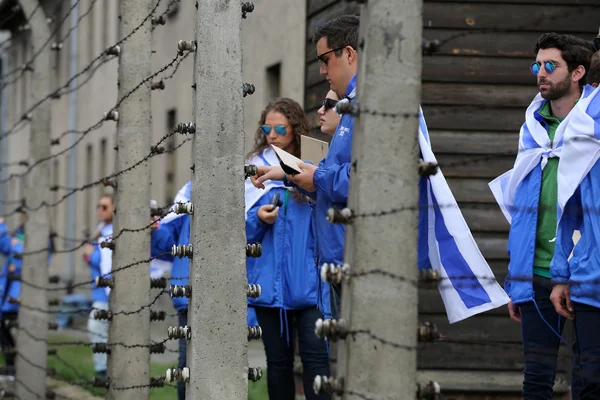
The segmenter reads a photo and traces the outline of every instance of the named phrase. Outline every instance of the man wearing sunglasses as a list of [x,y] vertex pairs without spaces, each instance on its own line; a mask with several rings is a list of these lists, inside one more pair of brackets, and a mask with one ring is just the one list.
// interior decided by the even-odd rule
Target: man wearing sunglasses
[[[526,111],[526,119],[520,131],[519,150],[513,169],[491,182],[490,186],[505,215],[511,224],[508,247],[510,258],[505,289],[511,300],[508,305],[510,318],[521,323],[522,340],[525,359],[523,398],[552,398],[559,344],[565,340],[560,336],[565,322],[555,311],[550,298],[552,287],[550,276],[550,264],[554,255],[557,224],[557,202],[558,192],[557,173],[566,125],[562,123],[580,98],[589,95],[591,87],[585,85],[585,77],[589,67],[592,50],[592,44],[574,36],[548,33],[542,35],[535,46],[536,59],[530,68],[537,81],[539,92]],[[578,398],[580,384],[576,372],[578,368],[574,359],[572,390],[572,398]]]
[[[331,207],[342,208],[346,206],[348,198],[352,141],[354,118],[346,113],[342,118],[333,136],[326,158],[317,166],[310,164],[298,164],[303,172],[294,176],[286,176],[281,167],[259,167],[259,174],[251,179],[257,188],[263,188],[262,182],[269,180],[285,180],[285,184],[297,186],[317,202],[315,207],[316,257],[318,265],[325,263],[343,264],[345,225],[328,223],[326,219],[327,212]],[[317,58],[320,62],[320,72],[328,81],[331,89],[341,98],[352,99],[356,96],[356,75],[358,67],[358,49],[359,16],[344,15],[331,20],[318,27],[314,37],[316,44]],[[339,310],[341,290],[340,286],[332,284],[331,296],[332,301],[331,307],[333,318],[339,318]]]

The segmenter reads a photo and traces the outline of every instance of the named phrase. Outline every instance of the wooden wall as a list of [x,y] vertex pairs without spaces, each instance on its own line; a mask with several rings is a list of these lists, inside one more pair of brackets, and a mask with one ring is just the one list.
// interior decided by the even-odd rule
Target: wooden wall
[[[525,109],[537,91],[529,66],[534,60],[533,47],[541,33],[550,31],[572,34],[591,40],[598,33],[599,0],[508,0],[425,1],[423,11],[424,39],[446,41],[435,54],[423,57],[422,107],[431,134],[433,150],[483,254],[491,265],[501,284],[506,274],[508,259],[506,250],[508,225],[494,201],[488,186],[489,181],[511,168],[516,153],[519,128],[523,122]],[[420,320],[436,323],[442,332],[462,343],[438,343],[421,345],[418,358],[419,368],[425,370],[512,371],[514,376],[511,386],[518,390],[522,378],[523,358],[520,343],[520,326],[510,320],[505,306],[456,324],[449,325],[437,290],[422,290],[419,296]],[[340,0],[307,0],[307,27],[305,108],[317,126],[316,110],[328,90],[328,85],[319,74],[319,65],[311,35],[317,25],[336,16],[348,13],[358,14],[359,4]],[[502,343],[493,345],[473,344],[475,339]]]

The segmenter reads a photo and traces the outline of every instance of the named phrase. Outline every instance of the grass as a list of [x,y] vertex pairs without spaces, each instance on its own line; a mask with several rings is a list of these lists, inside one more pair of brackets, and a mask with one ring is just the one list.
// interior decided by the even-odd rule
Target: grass
[[[53,356],[48,356],[48,367],[56,369],[57,375],[53,378],[70,383],[91,381],[94,376],[92,353],[89,347],[85,346],[61,346],[53,347],[57,349],[57,357]],[[249,382],[249,400],[268,400],[266,384],[266,371],[263,371],[263,378],[257,383]],[[150,400],[171,400],[176,399],[176,387],[165,386],[164,388],[151,389]],[[151,363],[150,373],[152,377],[164,376],[166,369],[175,366],[173,363]],[[67,335],[51,335],[49,343],[66,342],[74,340]],[[105,389],[88,387],[84,388],[98,397],[104,397]]]

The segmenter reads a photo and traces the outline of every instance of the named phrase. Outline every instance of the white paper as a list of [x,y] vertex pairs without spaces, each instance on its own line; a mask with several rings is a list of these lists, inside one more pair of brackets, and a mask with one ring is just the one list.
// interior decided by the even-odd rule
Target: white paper
[[271,145],[278,157],[281,162],[287,166],[291,168],[300,173],[304,171],[297,166],[298,163],[303,163],[303,160],[302,160],[283,150],[274,145]]

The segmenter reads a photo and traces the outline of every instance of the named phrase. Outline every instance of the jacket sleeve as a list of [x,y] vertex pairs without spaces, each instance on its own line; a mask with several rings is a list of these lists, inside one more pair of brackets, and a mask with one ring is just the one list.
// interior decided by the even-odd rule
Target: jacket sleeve
[[554,256],[551,262],[550,269],[551,276],[553,283],[567,283],[571,275],[568,260],[574,247],[573,236],[575,230],[579,229],[582,222],[582,211],[580,190],[579,187],[567,203],[559,224],[557,230]]
[[100,268],[100,262],[101,260],[100,249],[98,245],[94,246],[94,251],[90,254],[88,263],[91,267]]
[[326,168],[322,167],[317,168],[314,173],[313,179],[315,187],[319,193],[323,193],[335,203],[346,203],[348,199],[350,172],[350,163],[344,163],[340,165],[332,165]]
[[169,255],[173,245],[177,244],[178,232],[178,228],[181,224],[182,217],[181,217],[167,224],[159,224],[158,229],[153,230],[151,234],[151,257],[157,257],[164,260],[171,261],[173,256]]
[[6,225],[3,221],[3,223],[0,223],[0,253],[6,256],[8,256],[11,250],[11,246],[10,244],[12,239],[10,233],[9,235],[8,230]]
[[272,226],[261,221],[258,217],[257,212],[260,207],[264,205],[269,204],[271,197],[266,195],[260,198],[250,209],[247,214],[246,225],[246,234],[248,243],[254,243],[262,241],[266,232],[266,231]]

